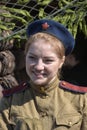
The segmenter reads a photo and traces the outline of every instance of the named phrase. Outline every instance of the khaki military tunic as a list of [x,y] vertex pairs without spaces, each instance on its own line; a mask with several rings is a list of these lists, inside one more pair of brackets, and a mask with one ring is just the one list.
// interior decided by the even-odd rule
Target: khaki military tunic
[[36,86],[36,88],[31,82],[30,84],[26,89],[20,92],[18,92],[8,97],[4,97],[1,101],[0,104],[0,130],[87,130],[87,95],[85,94],[70,92],[66,90],[59,87],[58,88],[59,81],[57,80],[55,81],[45,88],[44,88],[40,86]]

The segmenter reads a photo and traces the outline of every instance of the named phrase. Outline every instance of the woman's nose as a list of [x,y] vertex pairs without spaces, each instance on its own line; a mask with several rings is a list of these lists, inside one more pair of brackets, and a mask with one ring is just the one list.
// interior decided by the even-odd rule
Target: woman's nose
[[40,70],[44,69],[44,64],[42,59],[38,59],[35,65],[35,69]]

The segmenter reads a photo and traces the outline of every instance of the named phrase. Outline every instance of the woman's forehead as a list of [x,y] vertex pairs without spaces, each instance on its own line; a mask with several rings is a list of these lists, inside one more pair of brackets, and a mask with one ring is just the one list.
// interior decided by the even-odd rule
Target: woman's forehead
[[44,41],[46,40],[37,40],[39,41],[35,41],[30,45],[29,50],[34,49],[36,49],[37,51],[37,49],[41,51],[43,51],[45,49],[46,50],[50,50],[50,51],[54,49],[55,47],[49,42]]
[[39,42],[34,42],[34,43],[30,45],[28,52],[28,54],[41,56],[44,57],[48,57],[49,56],[50,57],[57,56],[56,53],[56,52],[53,46],[49,44],[46,44],[44,41],[43,44],[40,40]]

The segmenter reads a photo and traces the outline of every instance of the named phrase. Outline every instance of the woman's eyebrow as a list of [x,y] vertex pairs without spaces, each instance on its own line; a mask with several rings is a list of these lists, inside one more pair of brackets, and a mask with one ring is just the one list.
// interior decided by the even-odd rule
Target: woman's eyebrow
[[31,52],[29,52],[28,55],[32,55],[35,56],[37,55]]

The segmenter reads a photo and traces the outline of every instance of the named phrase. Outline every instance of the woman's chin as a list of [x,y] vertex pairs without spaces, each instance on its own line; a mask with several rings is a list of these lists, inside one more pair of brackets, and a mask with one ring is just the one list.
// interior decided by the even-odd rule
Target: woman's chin
[[45,85],[46,83],[46,81],[44,80],[39,79],[37,80],[33,80],[33,83],[36,85]]

